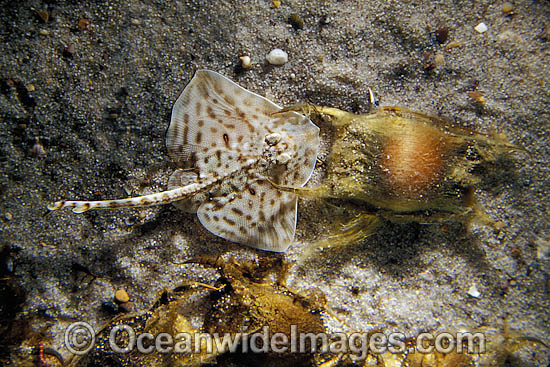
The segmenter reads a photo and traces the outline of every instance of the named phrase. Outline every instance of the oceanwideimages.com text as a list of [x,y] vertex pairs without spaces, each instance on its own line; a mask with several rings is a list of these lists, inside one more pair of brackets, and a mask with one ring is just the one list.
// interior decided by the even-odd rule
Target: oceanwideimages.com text
[[[268,326],[252,332],[217,334],[219,333],[184,332],[173,335],[166,333],[151,334],[146,332],[138,333],[129,325],[119,324],[110,329],[107,347],[115,353],[124,353],[136,352],[144,354],[158,353],[214,354],[225,353],[309,353],[313,352],[328,353],[343,353],[352,355],[359,359],[365,359],[369,354],[398,353],[432,353],[436,351],[443,353],[485,353],[485,336],[481,333],[460,332],[454,333],[443,332],[435,334],[423,332],[412,339],[399,332],[389,333],[307,333],[299,332],[296,325],[292,325],[289,334],[279,332],[271,333]],[[96,336],[91,326],[83,322],[70,324],[64,335],[65,345],[72,353],[81,355],[89,352],[95,346]]]

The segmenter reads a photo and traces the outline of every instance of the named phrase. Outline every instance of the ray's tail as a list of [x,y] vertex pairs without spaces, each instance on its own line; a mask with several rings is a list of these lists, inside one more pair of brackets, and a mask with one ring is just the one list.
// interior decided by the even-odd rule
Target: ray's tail
[[128,208],[152,206],[169,203],[187,198],[200,190],[205,188],[210,183],[194,183],[189,185],[157,193],[135,197],[122,199],[95,201],[59,201],[52,204],[48,205],[48,209],[53,211],[64,208],[72,208],[73,213],[82,213],[92,209],[107,209]]

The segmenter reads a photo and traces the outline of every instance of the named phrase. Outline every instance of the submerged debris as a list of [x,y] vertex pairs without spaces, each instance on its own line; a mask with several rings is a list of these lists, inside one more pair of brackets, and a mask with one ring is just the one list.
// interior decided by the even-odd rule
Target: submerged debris
[[293,25],[292,26],[295,30],[299,30],[304,28],[304,22],[296,13],[292,13],[289,17],[288,20],[289,24]]
[[[311,289],[308,295],[299,294],[284,286],[287,265],[275,258],[239,263],[232,259],[204,257],[188,263],[217,269],[219,276],[212,284],[184,281],[182,285],[162,293],[151,309],[116,317],[96,332],[95,344],[87,354],[73,356],[66,365],[73,367],[110,366],[198,366],[209,364],[228,366],[354,366],[393,367],[432,366],[450,367],[465,366],[502,366],[513,357],[518,360],[515,353],[524,348],[533,352],[546,345],[538,339],[509,331],[505,326],[503,332],[485,327],[473,330],[440,330],[429,333],[432,338],[421,339],[401,333],[391,334],[396,339],[390,342],[383,330],[335,332],[325,326],[323,319],[333,313],[327,308],[323,293],[316,289]],[[433,337],[442,335],[452,340],[456,336],[456,343],[437,342]]]
[[[271,350],[271,345],[256,343],[272,338],[274,334],[309,333],[318,334],[326,331],[321,316],[324,306],[323,300],[313,296],[302,296],[284,286],[285,265],[275,258],[240,264],[232,259],[228,261],[209,257],[204,257],[190,263],[218,269],[220,276],[213,285],[188,281],[176,288],[162,293],[156,303],[150,310],[117,317],[98,331],[95,346],[87,355],[73,357],[68,366],[115,366],[124,365],[157,367],[171,365],[199,366],[205,363],[215,363],[216,359],[225,353],[239,365],[305,365],[312,357],[315,347],[310,344],[309,349],[294,353]],[[163,333],[174,337],[169,347],[167,342],[165,352],[160,352],[153,341],[150,353],[141,353],[135,348],[127,353],[118,353],[112,349],[110,342],[111,333],[121,325],[129,326],[138,335],[148,333],[154,338]],[[124,331],[116,333],[116,344],[122,348],[130,343]],[[268,275],[277,274],[277,281],[270,281]]]

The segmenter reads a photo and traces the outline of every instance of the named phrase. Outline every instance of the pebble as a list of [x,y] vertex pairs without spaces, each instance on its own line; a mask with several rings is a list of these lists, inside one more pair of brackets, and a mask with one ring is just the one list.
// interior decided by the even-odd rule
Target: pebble
[[40,29],[39,32],[39,34],[45,36],[47,36],[51,33],[48,30],[44,29]]
[[129,216],[131,217],[127,217],[124,221],[124,222],[127,226],[131,226],[135,224],[136,222],[136,218],[133,216]]
[[475,31],[481,34],[487,31],[488,29],[487,25],[485,23],[481,22],[475,27],[474,28]]
[[450,41],[445,47],[445,51],[450,52],[452,49],[461,47],[463,46],[463,42],[461,41]]
[[133,302],[126,302],[119,305],[119,310],[126,313],[133,312],[135,307],[134,306]]
[[240,57],[241,65],[243,69],[250,69],[252,66],[251,60],[250,56],[245,55]]
[[74,44],[70,43],[72,44],[69,44],[64,48],[62,53],[64,57],[68,58],[72,58],[75,52],[76,52],[76,48]]
[[434,59],[434,63],[436,67],[440,67],[444,65],[445,65],[445,59],[443,55],[443,54],[438,52],[438,53],[435,54]]
[[141,25],[141,20],[137,19],[131,19],[131,24],[134,25]]
[[274,0],[273,3],[273,5],[275,8],[279,8],[281,6],[281,2],[277,0]]
[[8,212],[6,214],[5,212],[4,218],[8,221],[12,220],[13,218],[12,214]]
[[514,10],[515,9],[513,4],[509,2],[504,2],[502,5],[502,10],[505,14],[509,14],[513,12]]
[[500,290],[503,291],[507,290],[510,286],[509,282],[507,280],[503,280],[499,282],[499,286],[498,284]]
[[447,28],[443,27],[444,28],[440,28],[435,31],[435,36],[437,40],[440,44],[442,44],[446,42],[448,38],[448,34],[449,32]]
[[468,290],[467,292],[470,296],[475,298],[479,298],[481,294],[478,290],[476,285],[474,283]]
[[483,106],[484,105],[486,101],[484,97],[480,91],[474,90],[475,91],[470,91],[468,92],[468,96],[477,103]]
[[32,157],[42,158],[46,156],[46,152],[44,146],[43,146],[38,138],[35,138],[35,143],[32,148],[30,153]]
[[89,27],[90,23],[90,21],[89,20],[85,18],[81,18],[78,23],[78,29],[79,31],[83,31],[87,29]]
[[119,303],[124,303],[128,302],[130,298],[126,291],[124,289],[120,289],[115,292],[115,300]]
[[270,64],[275,65],[281,65],[285,64],[288,60],[288,54],[284,51],[281,49],[276,48],[271,51],[266,57],[267,60]]

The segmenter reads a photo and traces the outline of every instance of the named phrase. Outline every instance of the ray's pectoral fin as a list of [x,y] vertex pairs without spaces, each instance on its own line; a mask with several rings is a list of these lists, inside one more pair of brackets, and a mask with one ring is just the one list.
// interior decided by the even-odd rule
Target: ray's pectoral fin
[[281,191],[272,186],[267,180],[259,180],[249,184],[241,191],[235,193],[229,197],[222,197],[203,204],[198,208],[197,215],[202,225],[213,234],[231,241],[245,244],[258,249],[277,252],[284,252],[289,246],[293,240],[296,227],[297,205],[297,198],[294,193]]

